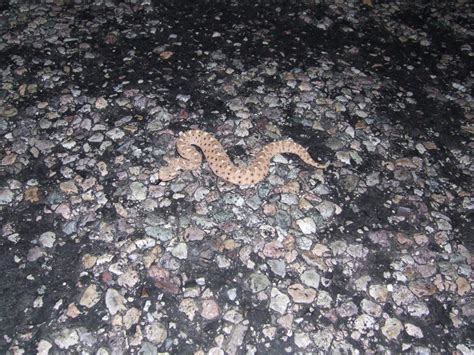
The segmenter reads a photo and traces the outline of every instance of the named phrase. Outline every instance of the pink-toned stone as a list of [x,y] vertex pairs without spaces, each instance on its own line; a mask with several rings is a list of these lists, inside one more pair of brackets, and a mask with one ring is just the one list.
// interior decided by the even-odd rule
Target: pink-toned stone
[[314,289],[310,288],[306,288],[301,284],[293,284],[288,287],[288,293],[291,297],[294,303],[303,303],[307,304],[311,303],[315,300],[316,296],[316,292]]
[[282,243],[278,241],[272,241],[270,242],[265,244],[263,251],[263,254],[268,258],[279,258],[283,257],[285,252],[284,247]]
[[214,300],[210,299],[208,300],[204,300],[202,304],[202,308],[201,315],[204,318],[209,320],[217,318],[219,316],[220,310],[219,306]]

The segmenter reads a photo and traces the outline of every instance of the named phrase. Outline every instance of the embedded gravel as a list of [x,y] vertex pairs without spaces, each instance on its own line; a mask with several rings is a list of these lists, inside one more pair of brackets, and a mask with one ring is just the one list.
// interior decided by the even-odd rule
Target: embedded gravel
[[[472,256],[474,248],[472,174],[473,123],[472,74],[473,49],[472,10],[467,1],[433,2],[387,2],[371,7],[348,1],[310,2],[164,1],[114,5],[100,0],[87,6],[61,0],[49,5],[0,5],[0,234],[0,353],[156,354],[165,352],[181,354],[386,353],[474,353],[474,310]],[[276,156],[267,179],[255,186],[241,189],[214,176],[205,162],[199,171],[185,172],[171,182],[159,182],[158,170],[175,152],[177,134],[192,128],[212,132],[237,165],[248,163],[259,148],[274,140],[291,138],[305,147],[315,159],[332,163],[326,170],[313,169],[291,155]]]

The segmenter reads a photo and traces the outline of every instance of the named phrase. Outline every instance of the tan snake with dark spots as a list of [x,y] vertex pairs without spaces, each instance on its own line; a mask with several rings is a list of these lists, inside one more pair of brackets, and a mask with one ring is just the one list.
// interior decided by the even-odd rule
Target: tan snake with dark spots
[[262,181],[269,174],[269,165],[274,155],[281,153],[290,153],[298,155],[304,162],[314,167],[324,169],[329,165],[327,164],[316,163],[302,146],[290,140],[285,140],[273,142],[264,146],[257,154],[251,164],[246,167],[241,167],[234,165],[220,143],[210,133],[199,130],[191,130],[182,134],[178,139],[176,143],[177,150],[180,156],[179,158],[173,158],[168,160],[168,165],[163,167],[159,171],[159,178],[163,181],[169,181],[173,179],[183,170],[196,170],[202,165],[202,156],[196,147],[200,148],[207,160],[212,171],[218,176],[229,182],[238,185],[253,185]]

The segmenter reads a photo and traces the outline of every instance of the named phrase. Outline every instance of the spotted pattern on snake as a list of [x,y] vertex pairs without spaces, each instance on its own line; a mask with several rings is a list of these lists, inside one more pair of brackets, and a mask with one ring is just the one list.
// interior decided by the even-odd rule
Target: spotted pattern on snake
[[263,147],[256,155],[255,159],[246,167],[241,167],[234,165],[218,140],[213,137],[210,133],[199,130],[191,130],[182,134],[178,139],[176,143],[176,147],[180,157],[168,159],[168,165],[163,167],[159,171],[159,176],[162,181],[169,181],[177,177],[181,170],[196,170],[202,165],[202,156],[196,147],[199,147],[206,158],[211,169],[216,175],[231,183],[238,185],[253,185],[258,183],[265,179],[269,172],[269,167],[271,160],[276,154],[283,153],[290,153],[298,155],[304,162],[314,167],[324,169],[329,165],[327,164],[316,163],[302,146],[290,140],[285,140],[273,142]]

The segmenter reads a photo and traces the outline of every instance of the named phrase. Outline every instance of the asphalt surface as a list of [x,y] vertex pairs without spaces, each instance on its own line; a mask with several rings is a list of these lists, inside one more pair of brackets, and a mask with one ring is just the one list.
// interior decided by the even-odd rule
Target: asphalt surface
[[[57,0],[56,5],[0,5],[0,161],[0,354],[155,354],[159,353],[200,354],[364,353],[473,354],[474,310],[472,263],[474,244],[472,225],[473,50],[472,7],[466,2],[386,2],[371,6],[339,1],[320,4],[304,2],[170,1],[148,4],[68,4]],[[332,164],[326,169],[313,169],[288,153],[275,157],[267,179],[255,186],[238,188],[214,176],[205,162],[199,171],[185,172],[171,182],[160,182],[158,172],[166,157],[176,156],[175,143],[179,133],[191,129],[207,130],[217,138],[236,164],[246,164],[265,143],[290,138],[307,148],[313,158]]]

